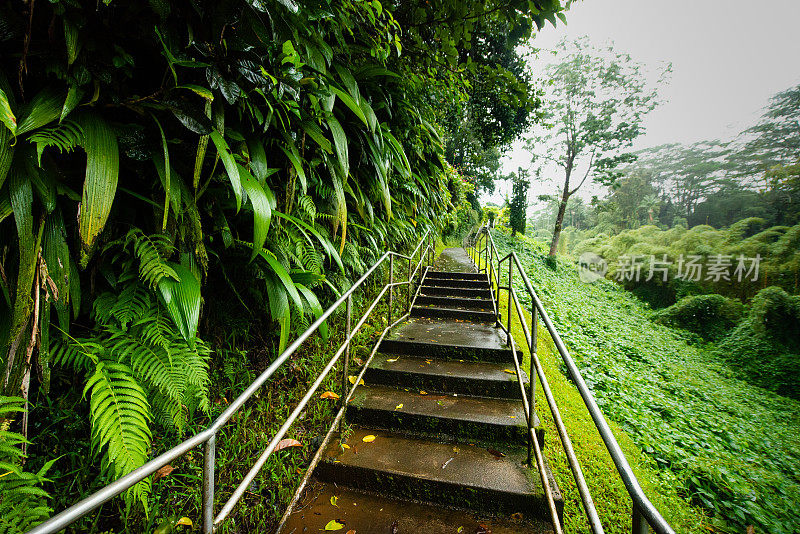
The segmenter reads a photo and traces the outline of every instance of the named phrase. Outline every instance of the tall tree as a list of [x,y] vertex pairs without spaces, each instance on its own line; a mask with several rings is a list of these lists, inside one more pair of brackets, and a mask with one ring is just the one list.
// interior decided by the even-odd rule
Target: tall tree
[[[554,163],[564,171],[563,187],[550,249],[551,257],[556,254],[568,200],[590,178],[606,184],[613,183],[619,175],[615,170],[620,163],[633,161],[634,156],[626,151],[643,131],[642,122],[645,115],[657,105],[657,91],[648,81],[643,65],[632,60],[629,55],[615,52],[612,47],[596,48],[585,37],[570,43],[563,41],[557,46],[556,53],[560,61],[545,68],[545,73],[551,84],[547,93],[544,113],[552,128],[534,132],[527,142],[534,164],[543,165]],[[659,75],[659,83],[672,68],[667,65]],[[574,185],[574,175],[579,176],[577,185]]]
[[529,186],[528,173],[527,169],[519,168],[517,173],[512,173],[509,177],[512,182],[512,194],[509,203],[509,222],[512,232],[512,236],[518,233],[525,234],[527,213],[527,195]]

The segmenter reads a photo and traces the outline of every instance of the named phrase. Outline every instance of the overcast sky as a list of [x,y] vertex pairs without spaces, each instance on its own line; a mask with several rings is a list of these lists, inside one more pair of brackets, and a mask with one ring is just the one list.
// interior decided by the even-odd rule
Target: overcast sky
[[[612,41],[618,51],[630,53],[633,59],[654,67],[663,62],[672,62],[673,71],[669,85],[659,91],[666,102],[645,119],[646,133],[639,138],[634,148],[643,148],[671,142],[689,143],[702,140],[730,138],[758,120],[771,95],[800,83],[800,0],[770,0],[756,3],[739,0],[700,0],[667,2],[654,0],[584,0],[575,3],[567,14],[568,25],[554,28],[548,24],[535,38],[536,47],[547,51],[564,37],[570,39],[585,35],[598,46]],[[504,173],[529,164],[529,158],[524,149],[517,145],[504,162]],[[556,191],[556,182],[531,184],[531,198]],[[547,54],[533,62],[533,73],[539,73]],[[603,191],[597,188],[585,186],[584,199]],[[504,185],[492,200],[500,201],[508,188]]]

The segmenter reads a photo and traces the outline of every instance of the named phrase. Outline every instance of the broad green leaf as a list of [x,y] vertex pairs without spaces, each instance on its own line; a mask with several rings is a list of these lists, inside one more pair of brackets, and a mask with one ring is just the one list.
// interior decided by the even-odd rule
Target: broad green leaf
[[0,128],[0,188],[1,190],[8,175],[14,155],[15,148],[12,144],[13,135],[11,131],[5,128]]
[[252,138],[247,141],[248,150],[250,161],[249,165],[253,175],[257,179],[259,183],[263,185],[269,173],[267,158],[263,143],[260,139],[252,139]]
[[238,167],[227,143],[218,131],[215,130],[210,133],[210,138],[215,145],[220,158],[222,161],[230,180],[236,200],[237,212],[241,209],[242,187]]
[[70,256],[67,241],[66,229],[60,209],[57,209],[47,217],[42,242],[42,255],[47,267],[48,273],[55,285],[57,295],[52,295],[57,308],[67,309],[70,295]]
[[76,58],[79,51],[79,38],[80,32],[78,27],[70,22],[67,18],[63,18],[63,24],[64,34],[67,52],[67,60],[68,65],[72,65]]
[[291,312],[289,308],[287,308],[283,316],[279,317],[280,328],[280,332],[278,352],[280,355],[284,351],[288,343],[289,335],[291,331]]
[[295,285],[287,271],[279,261],[277,261],[271,252],[261,249],[258,254],[265,260],[272,270],[277,276],[283,285],[286,292],[292,299],[297,309],[302,310],[303,306],[302,301]]
[[62,122],[74,109],[79,103],[84,94],[84,90],[73,84],[69,89],[60,114],[59,122]]
[[80,207],[79,230],[82,248],[81,253],[81,266],[86,267],[97,237],[103,229],[113,203],[118,182],[119,166],[119,153],[116,134],[103,119],[94,114],[86,113],[78,116],[75,120],[83,130],[83,145],[87,155],[86,175]]
[[377,116],[376,116],[372,107],[366,99],[362,98],[359,103],[360,106],[368,122],[368,128],[371,133],[376,129],[378,122]]
[[358,103],[348,94],[337,87],[331,86],[331,89],[348,108],[369,128],[369,122],[366,117],[364,113]]
[[156,124],[160,134],[163,153],[163,169],[165,198],[163,203],[162,232],[166,232],[169,210],[171,185],[171,175],[169,151],[165,134],[161,125],[155,115],[151,115]]
[[[296,284],[296,287],[303,297],[305,298],[316,318],[319,318],[323,312],[322,306],[314,293],[309,289],[301,284]],[[326,321],[320,324],[319,329],[320,334],[323,340],[327,340],[328,336],[328,327]]]
[[157,284],[166,307],[171,317],[186,341],[193,347],[198,324],[201,296],[201,288],[200,283],[190,269],[178,263],[169,262],[169,264],[178,275],[181,280],[177,281],[167,277],[162,277]]
[[343,174],[345,177],[349,175],[349,157],[347,136],[338,120],[332,115],[327,115],[326,120],[333,136],[337,157],[342,168]]
[[303,193],[305,193],[307,189],[307,179],[298,155],[296,147],[293,144],[287,148],[282,145],[279,146],[291,163],[301,183]]
[[10,131],[12,135],[16,134],[17,128],[17,120],[11,108],[11,104],[8,97],[4,91],[0,88],[0,119]]
[[246,168],[237,164],[242,185],[250,200],[253,209],[254,221],[253,244],[253,251],[251,256],[251,260],[255,258],[258,253],[262,248],[266,239],[272,215],[272,205],[274,202],[274,198],[270,189],[266,186],[262,187]]
[[311,121],[304,121],[301,125],[303,129],[322,149],[325,153],[330,154],[332,153],[332,147],[330,141],[326,138],[318,125]]
[[28,104],[20,114],[23,118],[19,123],[17,128],[16,135],[21,135],[59,119],[65,101],[65,97],[63,93],[46,89],[36,95],[32,101]]
[[184,89],[189,90],[200,96],[208,101],[212,101],[214,97],[212,91],[208,88],[197,85],[191,84],[184,84],[176,87],[176,89]]

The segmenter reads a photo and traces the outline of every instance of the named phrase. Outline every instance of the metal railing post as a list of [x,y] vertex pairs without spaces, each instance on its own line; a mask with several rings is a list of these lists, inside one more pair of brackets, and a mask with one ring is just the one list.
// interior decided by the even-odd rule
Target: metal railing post
[[484,266],[487,274],[488,276],[488,268],[489,246],[489,240],[488,231],[486,231],[485,234],[485,247],[484,262]]
[[408,275],[407,298],[407,304],[406,308],[410,314],[411,309],[412,293],[412,259],[408,259]]
[[206,442],[204,446],[203,479],[202,502],[202,528],[201,532],[204,534],[213,534],[214,514],[215,476],[216,434],[213,434]]
[[[529,408],[528,435],[530,435],[535,423],[535,390],[536,378],[535,361],[537,357],[538,328],[537,309],[532,305],[531,315],[532,319],[531,324],[531,339],[530,354],[529,381],[529,396],[528,394]],[[532,457],[531,445],[529,441],[528,452],[528,463],[531,465]]]
[[394,289],[393,283],[394,261],[394,255],[391,255],[389,259],[389,290],[388,311],[387,324],[392,324],[393,303],[394,299],[393,295]]
[[649,534],[649,526],[646,519],[644,518],[635,502],[634,501],[632,509],[632,534]]
[[[346,410],[346,405],[348,394],[349,364],[350,356],[350,338],[352,330],[351,324],[352,310],[352,295],[348,295],[346,303],[346,336],[343,365],[342,386],[342,391],[341,398],[342,408]],[[343,416],[340,420],[339,429],[341,433],[343,428],[344,418]]]
[[[513,266],[513,262],[509,261],[508,282],[508,304],[507,337],[507,341],[510,345],[511,342],[512,318],[512,282]],[[524,320],[521,316],[519,320]]]

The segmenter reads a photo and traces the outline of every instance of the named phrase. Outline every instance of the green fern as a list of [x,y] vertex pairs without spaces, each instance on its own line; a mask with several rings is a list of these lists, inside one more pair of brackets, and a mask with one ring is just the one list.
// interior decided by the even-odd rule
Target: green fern
[[41,522],[49,516],[52,510],[46,503],[50,496],[40,486],[49,480],[44,476],[56,460],[48,461],[37,473],[24,472],[21,467],[23,456],[20,446],[28,441],[21,435],[8,430],[13,415],[23,411],[24,400],[20,398],[0,396],[0,534],[15,534],[24,532]]
[[70,120],[66,120],[59,125],[52,127],[38,130],[30,136],[29,141],[36,144],[37,154],[39,163],[41,166],[41,159],[44,149],[51,146],[57,148],[60,153],[71,152],[76,146],[80,146],[83,141],[83,129],[76,123]]

